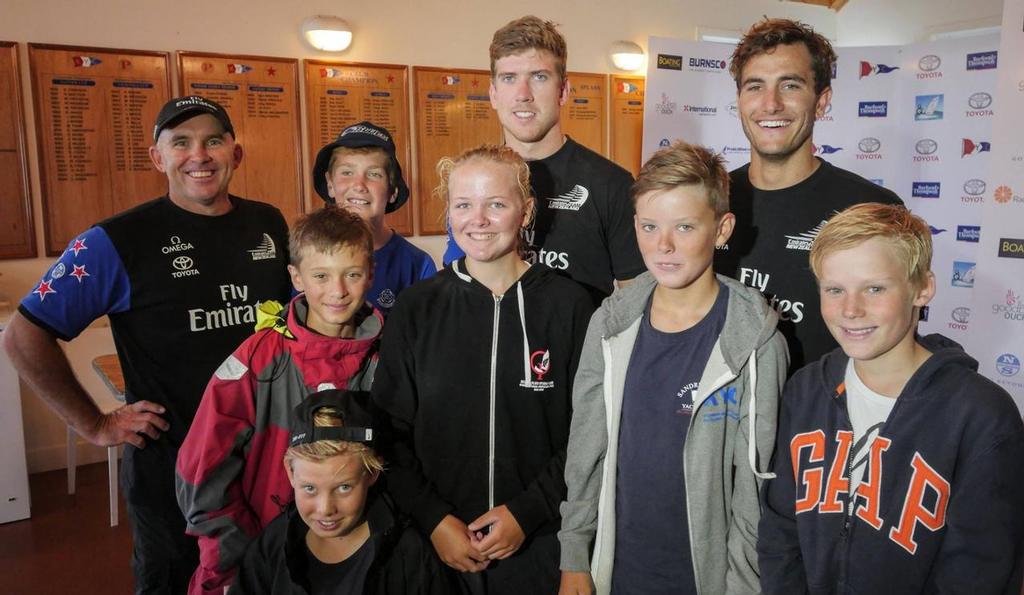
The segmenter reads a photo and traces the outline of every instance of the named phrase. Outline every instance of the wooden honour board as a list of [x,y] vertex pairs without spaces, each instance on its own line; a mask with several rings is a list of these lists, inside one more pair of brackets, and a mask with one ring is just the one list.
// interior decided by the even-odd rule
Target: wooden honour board
[[[310,174],[319,150],[333,141],[344,128],[365,120],[387,129],[391,133],[405,180],[410,189],[411,197],[405,206],[385,216],[387,224],[403,235],[411,235],[413,231],[413,212],[419,199],[412,175],[411,141],[408,113],[408,67],[401,65],[355,63],[315,60],[304,60],[304,71]],[[310,193],[313,206],[322,204],[320,197],[312,187]]]
[[35,257],[36,251],[31,199],[29,187],[24,126],[24,112],[21,101],[18,48],[16,43],[0,41],[0,180],[4,180],[0,187],[0,259]]
[[243,160],[231,179],[230,192],[235,195],[272,204],[280,210],[291,225],[304,210],[299,104],[297,59],[179,51],[177,55],[181,95],[199,95],[213,100],[222,105],[228,113],[235,131],[235,139],[243,147]]
[[58,255],[75,235],[96,222],[140,203],[166,193],[166,177],[153,167],[148,152],[152,142],[152,128],[159,110],[170,97],[169,57],[166,52],[29,44],[30,71],[32,76],[40,170],[46,255]]
[[443,199],[432,194],[439,181],[436,172],[436,165],[443,156],[455,157],[465,150],[487,143],[497,144],[502,142],[502,130],[496,114],[491,107],[488,92],[490,74],[487,70],[453,69],[414,66],[413,71],[417,153],[420,233],[424,235],[446,234],[445,207]]
[[641,164],[641,147],[643,123],[643,107],[645,88],[645,77],[611,75],[610,159],[629,171],[635,178],[638,174]]
[[568,99],[561,109],[561,130],[577,142],[602,155],[608,156],[605,147],[607,112],[607,75],[590,73],[568,72],[570,87]]

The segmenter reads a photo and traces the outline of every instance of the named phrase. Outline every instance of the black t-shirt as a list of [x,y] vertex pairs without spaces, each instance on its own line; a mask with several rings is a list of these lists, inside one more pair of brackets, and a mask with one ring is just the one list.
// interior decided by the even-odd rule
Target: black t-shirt
[[355,552],[343,561],[336,563],[325,563],[321,561],[306,546],[307,564],[307,576],[310,586],[310,595],[361,595],[364,591],[364,584],[374,558],[373,538],[370,538]]
[[694,326],[681,332],[667,333],[655,329],[650,322],[651,304],[648,300],[633,349],[625,379],[617,456],[615,557],[611,591],[613,595],[641,594],[646,595],[697,594],[690,543],[683,450],[693,412],[693,398],[714,345],[724,325],[729,291],[724,285],[719,285],[719,293],[709,313]]
[[769,191],[753,188],[749,178],[749,164],[731,172],[730,208],[736,217],[736,226],[726,247],[715,253],[715,270],[761,291],[780,315],[779,329],[787,339],[791,357],[790,372],[818,359],[837,345],[821,318],[817,284],[809,265],[809,251],[813,241],[827,220],[837,213],[855,204],[870,202],[903,204],[896,194],[853,173],[819,160],[821,166],[808,178],[789,188]]
[[[566,142],[550,157],[529,162],[532,189],[537,200],[534,221],[523,232],[526,248],[526,261],[540,263],[566,274],[588,290],[596,306],[612,292],[614,279],[631,279],[646,270],[637,244],[633,219],[634,211],[630,195],[633,179],[626,170],[566,136]],[[464,255],[450,236],[444,259],[445,265]]]

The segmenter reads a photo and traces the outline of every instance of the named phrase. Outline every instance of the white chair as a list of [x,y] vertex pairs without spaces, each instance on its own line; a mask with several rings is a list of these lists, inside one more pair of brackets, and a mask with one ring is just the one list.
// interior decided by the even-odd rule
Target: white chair
[[[69,343],[61,343],[76,377],[97,406],[102,412],[107,413],[116,409],[124,404],[124,395],[118,396],[115,390],[105,382],[93,365],[93,361],[100,356],[115,353],[115,347],[109,327],[90,327]],[[110,523],[112,527],[118,525],[118,447],[107,447]],[[74,494],[76,489],[77,452],[77,433],[68,425],[67,430],[67,466],[68,494]]]

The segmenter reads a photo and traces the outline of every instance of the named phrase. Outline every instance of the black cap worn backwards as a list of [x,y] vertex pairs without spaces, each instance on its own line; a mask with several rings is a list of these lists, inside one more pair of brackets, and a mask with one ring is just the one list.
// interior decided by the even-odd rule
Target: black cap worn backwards
[[193,95],[175,98],[167,102],[160,111],[157,117],[153,134],[154,142],[158,139],[160,132],[164,129],[170,127],[197,115],[209,114],[215,117],[222,125],[226,133],[230,133],[235,136],[234,130],[227,112],[221,105],[207,98]]
[[338,147],[358,148],[363,147],[378,147],[384,150],[391,161],[397,178],[397,192],[385,207],[385,212],[390,213],[401,207],[409,197],[409,190],[403,177],[400,165],[396,156],[396,146],[389,131],[366,121],[345,128],[332,143],[325,146],[318,152],[313,169],[313,184],[317,192],[324,201],[332,205],[336,200],[330,197],[326,177],[333,152]]
[[[371,410],[369,393],[364,391],[353,391],[330,389],[312,394],[295,407],[290,423],[289,447],[325,440],[331,440],[366,443],[373,443],[373,417]],[[337,411],[343,424],[341,427],[316,427],[314,421],[314,412],[325,407],[331,407]]]

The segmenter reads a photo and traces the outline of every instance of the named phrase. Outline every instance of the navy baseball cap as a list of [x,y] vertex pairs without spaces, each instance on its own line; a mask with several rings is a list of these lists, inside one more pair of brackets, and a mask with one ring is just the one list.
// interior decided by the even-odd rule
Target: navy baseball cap
[[358,148],[363,147],[378,147],[384,150],[391,161],[397,178],[397,193],[389,201],[385,208],[385,213],[390,213],[400,208],[408,199],[409,191],[403,176],[399,162],[396,156],[396,147],[391,135],[386,129],[377,126],[368,121],[364,121],[345,128],[332,143],[325,146],[318,152],[313,169],[313,184],[318,195],[327,203],[334,204],[335,200],[329,194],[326,177],[333,152],[338,147]]
[[157,117],[153,134],[154,142],[158,139],[160,132],[164,129],[177,124],[197,115],[209,114],[215,117],[221,124],[226,132],[236,136],[231,121],[225,109],[219,104],[212,100],[199,96],[194,95],[175,98],[167,102],[160,111]]
[[[351,442],[372,443],[374,438],[374,426],[369,393],[364,391],[353,391],[330,389],[312,394],[295,407],[290,422],[290,430],[289,447],[325,440],[334,440]],[[336,427],[315,427],[314,418],[316,411],[325,407],[332,407],[339,415],[343,425]]]

